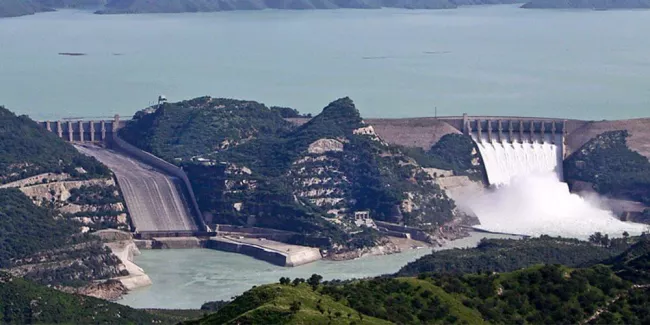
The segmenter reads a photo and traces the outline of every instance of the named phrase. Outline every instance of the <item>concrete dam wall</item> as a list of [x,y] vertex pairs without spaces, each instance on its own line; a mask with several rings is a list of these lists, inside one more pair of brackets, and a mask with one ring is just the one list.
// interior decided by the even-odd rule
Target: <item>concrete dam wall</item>
[[561,182],[563,178],[562,164],[564,156],[564,134],[566,127],[564,123],[552,120],[545,121],[503,120],[476,120],[464,119],[464,132],[470,135],[478,147],[485,169],[489,184],[497,186],[510,183],[513,178],[532,174],[553,172]]

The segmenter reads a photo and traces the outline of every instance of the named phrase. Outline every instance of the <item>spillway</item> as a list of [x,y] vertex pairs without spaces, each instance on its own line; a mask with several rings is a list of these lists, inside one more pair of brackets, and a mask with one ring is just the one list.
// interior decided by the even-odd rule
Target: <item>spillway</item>
[[199,229],[192,218],[190,206],[182,191],[180,181],[149,166],[138,160],[119,152],[90,145],[76,145],[77,150],[84,154],[94,157],[112,170],[115,174],[136,231],[141,232],[164,231],[195,231]]
[[488,134],[479,134],[475,133],[472,136],[477,145],[483,161],[489,184],[497,186],[508,184],[516,177],[522,177],[528,175],[552,172],[559,180],[563,180],[562,161],[562,144],[561,135],[551,134],[546,134],[540,135],[537,139],[532,142],[515,139],[489,139]]
[[537,236],[544,234],[548,235],[586,239],[595,232],[600,232],[615,236],[621,236],[624,231],[634,235],[639,234],[647,229],[645,225],[622,222],[610,211],[604,208],[596,196],[588,200],[570,192],[567,184],[563,182],[563,137],[564,125],[559,125],[552,121],[530,122],[519,121],[483,120],[466,123],[466,134],[470,134],[477,146],[483,162],[488,182],[493,189],[485,192],[468,194],[463,197],[455,198],[458,204],[479,217],[480,225],[476,227],[488,231]]

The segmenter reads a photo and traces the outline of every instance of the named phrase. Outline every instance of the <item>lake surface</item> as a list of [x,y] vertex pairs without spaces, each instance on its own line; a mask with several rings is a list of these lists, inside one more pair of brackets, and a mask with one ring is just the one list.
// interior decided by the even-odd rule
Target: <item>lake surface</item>
[[[172,101],[207,95],[258,100],[271,105],[293,106],[304,112],[317,113],[329,102],[339,97],[351,96],[365,117],[400,117],[433,116],[435,106],[439,115],[510,115],[562,117],[592,119],[614,119],[647,116],[650,103],[650,36],[650,11],[592,11],[526,10],[509,5],[468,7],[452,10],[411,10],[252,11],[187,14],[115,15],[98,16],[84,11],[67,10],[18,18],[0,19],[0,104],[37,119],[106,116],[114,114],[131,115],[164,94]],[[86,56],[61,56],[60,52],[81,52]]]
[[[383,256],[370,256],[354,260],[337,262],[323,260],[293,268],[280,267],[243,255],[204,249],[172,250],[142,250],[142,254],[134,260],[151,278],[154,285],[134,290],[118,302],[137,308],[175,308],[184,309],[199,308],[205,301],[229,300],[256,285],[278,282],[280,277],[307,278],[315,273],[322,275],[325,280],[360,278],[397,272],[400,268],[409,262],[430,253],[431,249],[412,249],[403,253]],[[454,248],[473,247],[483,238],[517,238],[519,237],[497,234],[472,232],[470,237],[454,241],[436,250]]]

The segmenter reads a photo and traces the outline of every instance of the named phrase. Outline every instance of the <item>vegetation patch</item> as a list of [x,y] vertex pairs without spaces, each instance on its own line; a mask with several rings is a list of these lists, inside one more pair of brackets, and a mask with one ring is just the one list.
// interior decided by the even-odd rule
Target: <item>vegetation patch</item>
[[17,116],[0,105],[0,165],[0,184],[7,183],[39,174],[48,172],[59,173],[66,173],[77,179],[105,178],[111,175],[110,170],[93,158],[79,153],[73,146],[59,138],[53,133],[46,130],[26,116]]
[[583,181],[593,184],[593,189],[602,194],[614,197],[634,200],[650,205],[650,161],[639,153],[630,149],[626,143],[626,138],[630,136],[627,131],[609,131],[601,134],[590,140],[564,162],[565,180],[570,181]]
[[538,238],[518,239],[484,239],[474,248],[443,250],[427,255],[407,264],[397,274],[401,276],[416,276],[422,273],[451,273],[455,274],[474,273],[483,271],[498,272],[509,272],[541,263],[552,264],[561,264],[573,267],[588,265],[620,254],[630,246],[626,239],[618,239],[608,240],[607,245],[603,245],[599,242],[595,243],[556,237],[542,236]]

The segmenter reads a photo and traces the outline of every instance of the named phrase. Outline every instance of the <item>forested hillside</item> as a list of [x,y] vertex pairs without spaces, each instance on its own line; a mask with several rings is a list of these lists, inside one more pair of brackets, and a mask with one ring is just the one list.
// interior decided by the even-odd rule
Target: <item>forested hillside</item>
[[55,220],[52,211],[35,206],[28,197],[16,189],[0,189],[0,268],[5,268],[11,265],[13,259],[29,256],[45,249],[56,249],[71,243],[72,235],[78,233],[78,228],[73,223],[61,220]]
[[[55,134],[44,129],[26,116],[17,116],[4,107],[0,106],[0,153],[0,184],[6,183],[38,174],[49,172],[58,173],[66,173],[76,178],[81,178],[85,179],[99,177],[110,177],[110,170],[95,159],[81,154],[71,145],[58,138]],[[77,168],[82,168],[86,172],[82,174]]]
[[0,269],[7,269],[16,274],[46,285],[59,285],[75,287],[85,285],[95,280],[112,278],[117,276],[124,275],[119,267],[120,261],[105,248],[99,239],[91,235],[79,233],[80,224],[64,218],[55,218],[54,211],[36,206],[30,199],[17,189],[0,189]]
[[625,239],[617,239],[607,246],[595,243],[556,237],[543,236],[538,238],[519,239],[484,239],[474,248],[443,250],[427,255],[407,264],[397,274],[401,276],[415,276],[419,274],[428,272],[437,273],[451,273],[455,274],[474,273],[483,271],[500,272],[508,272],[542,263],[549,264],[560,264],[572,267],[577,267],[592,264],[620,254],[629,247]]
[[172,324],[176,322],[163,316],[155,316],[146,312],[95,298],[69,294],[35,284],[29,281],[11,276],[5,272],[0,272],[0,323],[5,324]]
[[650,205],[650,161],[639,153],[631,150],[626,143],[627,131],[610,131],[599,135],[591,140],[565,160],[564,165],[565,180],[569,182],[577,180],[593,184],[593,189],[601,194],[614,197],[634,200]]
[[202,97],[175,103],[166,103],[156,110],[152,109],[138,112],[134,117],[134,121],[120,131],[120,136],[131,143],[142,149],[171,162],[187,161],[196,156],[217,153],[259,137],[279,135],[289,131],[293,126],[281,117],[279,113],[257,102],[205,97]]

